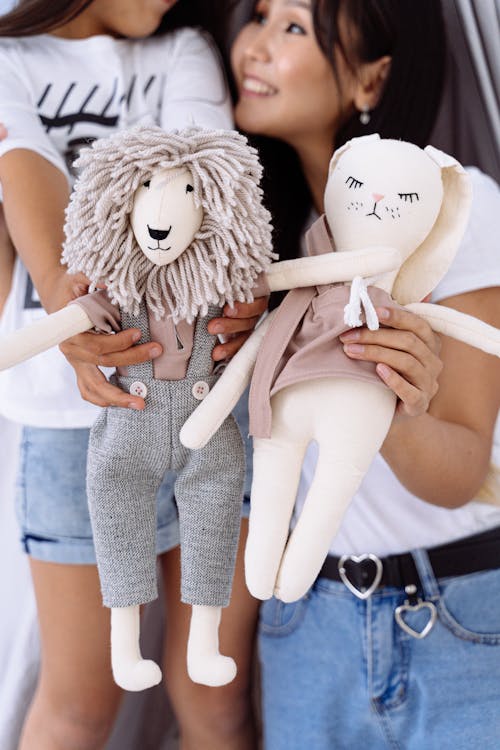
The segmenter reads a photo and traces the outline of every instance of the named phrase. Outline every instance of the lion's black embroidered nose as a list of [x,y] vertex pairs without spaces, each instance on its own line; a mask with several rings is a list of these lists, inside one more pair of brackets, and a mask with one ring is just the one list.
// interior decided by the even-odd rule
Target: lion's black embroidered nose
[[152,239],[159,241],[163,240],[167,237],[170,232],[172,227],[171,227],[167,230],[159,230],[153,229],[148,225],[147,224],[149,234]]

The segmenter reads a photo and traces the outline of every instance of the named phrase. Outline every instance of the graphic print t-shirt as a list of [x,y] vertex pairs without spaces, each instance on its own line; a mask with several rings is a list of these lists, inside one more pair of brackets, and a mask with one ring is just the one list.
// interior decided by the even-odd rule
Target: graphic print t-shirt
[[[75,177],[73,163],[82,147],[99,138],[138,124],[157,124],[170,131],[194,124],[208,128],[230,128],[232,124],[230,103],[225,82],[215,53],[209,41],[200,33],[190,28],[160,37],[143,40],[117,40],[103,35],[81,40],[68,40],[47,35],[25,38],[0,40],[0,122],[6,126],[8,135],[0,144],[0,156],[16,148],[29,149],[41,155],[66,175],[71,185]],[[56,347],[0,375],[0,413],[14,421],[44,427],[86,427],[93,423],[97,409],[82,400],[76,387],[74,372]],[[1,331],[10,331],[29,324],[44,314],[35,290],[22,263],[17,260],[11,292],[1,322]]]

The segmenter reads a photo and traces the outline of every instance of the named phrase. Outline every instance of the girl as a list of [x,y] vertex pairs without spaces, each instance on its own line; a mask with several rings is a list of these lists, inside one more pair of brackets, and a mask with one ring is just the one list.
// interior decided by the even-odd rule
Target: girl
[[[0,145],[0,180],[7,226],[18,256],[2,324],[12,329],[61,306],[87,288],[84,277],[67,277],[59,263],[65,210],[73,177],[71,165],[83,144],[138,122],[153,122],[172,130],[195,122],[208,128],[230,128],[232,124],[230,101],[214,48],[202,33],[181,26],[211,22],[220,33],[225,16],[221,3],[149,0],[59,0],[49,5],[39,0],[26,0],[0,19],[0,119],[7,132]],[[80,401],[72,371],[58,352],[49,352],[13,370],[1,381],[0,410],[7,417],[24,425],[17,509],[35,586],[41,631],[42,667],[36,695],[25,725],[20,749],[101,748],[109,735],[120,697],[109,670],[109,620],[101,602],[85,496],[85,470],[88,430],[96,415],[95,407]],[[164,482],[158,502],[158,548],[165,577],[169,624],[165,652],[168,689],[180,722],[184,748],[249,748],[253,746],[252,718],[246,699],[248,681],[255,605],[246,593],[234,598],[238,613],[222,627],[223,648],[237,656],[239,679],[218,692],[189,682],[184,665],[189,609],[179,603],[178,531],[170,481]],[[114,336],[110,342],[87,333],[68,344],[69,355],[76,364],[80,387],[96,401],[144,408],[143,400],[112,388],[96,365],[130,364],[159,355],[161,349],[155,343],[129,349],[140,332],[132,330]],[[251,327],[255,310],[247,321],[219,320],[221,332],[232,335]],[[221,346],[213,356],[224,359],[238,341]]]
[[[378,376],[400,398],[396,416],[382,449],[350,507],[315,586],[301,601],[287,605],[275,600],[266,601],[261,609],[260,641],[263,687],[265,746],[270,750],[353,748],[494,747],[500,730],[498,674],[500,670],[500,508],[474,501],[487,477],[500,398],[500,361],[449,339],[439,340],[423,321],[405,311],[385,311],[384,326],[376,332],[358,328],[342,336],[346,356],[375,363]],[[441,92],[445,45],[439,3],[428,0],[259,0],[233,44],[232,62],[238,97],[235,114],[238,127],[258,137],[267,179],[267,191],[282,259],[300,254],[300,234],[322,210],[329,158],[348,138],[372,132],[427,145]],[[476,170],[470,170],[475,196],[469,228],[451,270],[435,291],[432,299],[500,326],[500,271],[494,241],[500,197],[496,184]],[[314,472],[314,451],[312,446],[303,467],[298,509]]]

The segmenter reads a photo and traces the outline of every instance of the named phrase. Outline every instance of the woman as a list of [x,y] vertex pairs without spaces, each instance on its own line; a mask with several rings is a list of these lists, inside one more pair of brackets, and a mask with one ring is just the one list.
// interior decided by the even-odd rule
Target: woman
[[[47,311],[54,311],[85,290],[85,278],[67,279],[59,261],[73,160],[82,144],[147,118],[167,129],[180,128],[194,121],[209,128],[229,128],[232,124],[230,104],[214,48],[200,32],[180,27],[202,23],[221,30],[225,15],[221,3],[126,0],[64,0],[48,5],[38,0],[26,0],[0,20],[0,56],[2,61],[0,118],[7,132],[0,145],[0,177],[7,227],[19,257],[2,323],[15,328],[42,314],[40,302]],[[96,408],[82,402],[74,384],[74,375],[57,352],[50,352],[12,371],[10,379],[2,382],[1,413],[24,425],[17,509],[34,582],[41,630],[42,666],[37,692],[26,722],[20,746],[22,750],[102,747],[108,737],[121,695],[112,681],[109,660],[109,619],[102,606],[85,497],[85,470],[88,428],[96,416]],[[177,520],[168,477],[160,492],[158,507],[158,550],[163,568],[168,611],[168,627],[165,654],[166,683],[182,729],[183,747],[245,748],[254,746],[251,713],[246,699],[254,618],[246,615],[257,607],[245,593],[233,598],[240,614],[222,623],[222,646],[238,660],[239,678],[218,692],[189,682],[185,662],[189,609],[179,603],[179,562]],[[144,400],[112,388],[96,365],[132,364],[158,355],[161,349],[155,343],[131,348],[137,329],[100,341],[89,333],[69,342],[65,350],[76,365],[80,387],[95,401],[143,409]],[[218,324],[222,333],[233,335],[252,327],[255,310],[249,320],[221,319]],[[239,342],[231,341],[214,349],[214,358],[225,358]]]
[[[494,747],[500,730],[498,674],[500,667],[500,508],[473,501],[487,477],[500,401],[498,360],[443,337],[441,342],[423,321],[404,311],[388,311],[380,331],[353,330],[342,337],[346,356],[375,363],[378,375],[400,398],[396,415],[384,445],[350,507],[315,586],[299,602],[287,605],[272,599],[263,604],[260,629],[265,743],[268,750],[351,748]],[[432,0],[415,3],[410,0],[259,0],[233,44],[232,63],[237,90],[236,121],[241,129],[258,137],[281,258],[299,255],[301,234],[323,210],[323,195],[331,153],[349,138],[373,132],[426,145],[442,90],[444,37],[439,4]],[[493,240],[500,199],[497,185],[476,170],[470,170],[475,196],[469,228],[452,268],[435,292],[432,299],[500,326],[498,298],[500,272]],[[312,447],[303,466],[299,508],[315,469]]]

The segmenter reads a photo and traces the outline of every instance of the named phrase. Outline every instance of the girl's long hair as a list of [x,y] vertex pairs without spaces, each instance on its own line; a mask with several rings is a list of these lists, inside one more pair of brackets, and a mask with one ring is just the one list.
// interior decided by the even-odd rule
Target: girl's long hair
[[[332,151],[354,137],[378,132],[381,136],[410,141],[422,147],[427,144],[438,110],[443,88],[446,44],[443,19],[439,0],[312,0],[314,30],[319,46],[330,62],[339,83],[334,54],[335,47],[340,50],[351,69],[356,71],[358,65],[388,55],[392,58],[391,69],[378,105],[372,112],[369,124],[361,124],[358,113],[353,114],[338,133]],[[265,137],[251,137],[251,141],[258,148],[264,167],[264,189],[275,228],[275,247],[282,260],[300,255],[300,238],[312,207],[312,200],[297,155],[293,148],[278,140]],[[348,37],[342,39],[339,30],[339,14],[347,21]],[[253,8],[253,3],[245,5],[247,21]],[[240,22],[246,20],[240,7]]]
[[[0,36],[28,36],[50,32],[75,18],[87,7],[91,4],[92,0],[24,0],[20,0],[10,12],[0,16]],[[226,37],[229,5],[235,0],[180,0],[177,4],[166,13],[156,34],[186,26],[199,26],[211,33],[220,48]]]

